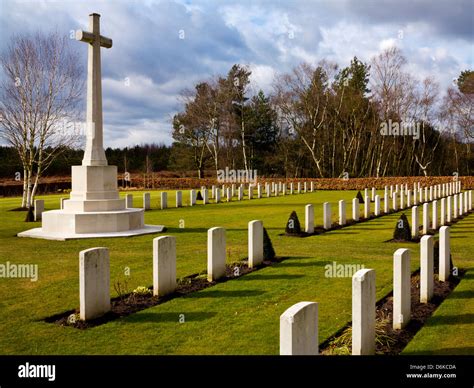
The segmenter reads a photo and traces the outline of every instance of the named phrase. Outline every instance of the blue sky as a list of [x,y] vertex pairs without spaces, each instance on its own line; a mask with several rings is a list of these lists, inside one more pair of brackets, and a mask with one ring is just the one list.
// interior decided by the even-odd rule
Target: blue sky
[[[113,48],[102,51],[104,128],[105,146],[120,147],[150,142],[171,142],[171,116],[180,109],[179,92],[185,88],[191,88],[198,81],[226,73],[234,63],[246,64],[252,69],[255,88],[270,92],[274,75],[288,71],[302,61],[316,63],[323,59],[335,61],[341,66],[347,66],[354,55],[367,62],[383,49],[395,45],[401,48],[408,60],[408,70],[421,79],[430,75],[439,81],[443,92],[464,69],[474,68],[474,2],[470,0],[355,0],[217,1],[92,0],[0,0],[0,50],[4,49],[10,36],[24,31],[53,30],[69,35],[71,30],[88,29],[88,15],[93,12],[101,13],[101,33],[113,39]],[[87,51],[83,43],[72,41],[86,65]]]

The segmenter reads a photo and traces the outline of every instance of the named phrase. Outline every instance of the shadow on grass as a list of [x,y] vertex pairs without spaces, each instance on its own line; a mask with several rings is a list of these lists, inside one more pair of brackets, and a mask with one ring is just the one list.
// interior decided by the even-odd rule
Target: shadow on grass
[[270,275],[254,274],[256,275],[246,276],[241,278],[240,281],[264,280],[277,280],[286,279],[288,280],[301,278],[305,276],[306,275],[292,275],[288,274],[274,275]]
[[332,232],[334,231],[338,233],[336,234],[343,235],[355,234],[359,234],[361,233],[355,232],[344,231],[344,229],[337,229],[335,230],[330,230],[327,232]]
[[[452,293],[449,297],[451,299],[467,299],[474,298],[474,290],[467,290],[463,291],[456,291]],[[464,279],[466,278],[466,274],[463,278]]]
[[250,297],[257,296],[261,295],[265,293],[265,291],[257,290],[236,290],[232,291],[218,290],[212,290],[210,291],[205,291],[192,293],[187,295],[183,296],[183,298],[217,298],[240,297]]
[[184,322],[190,322],[194,321],[198,322],[206,320],[212,318],[218,314],[215,312],[184,312],[170,312],[154,313],[148,312],[135,314],[128,317],[124,321],[128,323],[155,322],[174,322],[178,323],[184,319]]
[[408,351],[401,354],[407,356],[414,355],[473,355],[474,353],[474,347],[459,347],[457,348],[438,348],[432,351]]
[[[187,228],[189,227],[183,228],[168,228],[167,226],[166,232],[169,233],[174,233],[178,234],[183,233],[198,233],[207,234],[207,232],[212,226],[208,227],[210,228]],[[230,228],[224,227],[226,231],[226,232],[237,231],[244,232],[242,231],[247,231],[247,228]],[[219,226],[221,225],[217,225],[215,226]]]
[[329,262],[320,262],[322,261],[314,262],[299,262],[296,260],[292,260],[290,261],[286,261],[273,265],[277,268],[284,267],[322,267],[326,266]]
[[458,315],[435,316],[427,322],[427,326],[432,326],[452,324],[474,324],[474,314],[460,314]]

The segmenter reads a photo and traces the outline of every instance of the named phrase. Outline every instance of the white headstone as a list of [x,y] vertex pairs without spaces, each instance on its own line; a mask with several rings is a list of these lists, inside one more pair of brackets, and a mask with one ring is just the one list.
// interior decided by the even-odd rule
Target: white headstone
[[429,213],[429,202],[425,202],[423,205],[423,221],[422,219],[423,227],[423,235],[426,235],[428,232],[430,226]]
[[308,203],[305,207],[305,232],[309,234],[315,233],[314,232],[314,209],[313,205],[309,204]]
[[411,234],[413,238],[414,238],[418,237],[419,231],[419,221],[418,206],[413,206],[412,209],[412,227]]
[[176,191],[176,206],[177,208],[182,207],[182,191]]
[[153,239],[153,294],[156,296],[163,296],[175,291],[176,287],[176,238],[172,236],[162,236]]
[[40,200],[38,199],[34,201],[34,220],[37,221],[41,220],[42,218],[42,214],[44,211],[44,200]]
[[225,229],[220,227],[215,227],[208,230],[208,280],[210,282],[217,280],[225,275],[226,265],[226,240]]
[[364,218],[367,219],[370,217],[370,198],[367,196],[365,196],[364,199]]
[[126,194],[126,207],[129,208],[133,208],[133,195],[131,194]]
[[447,223],[451,223],[452,217],[452,195],[451,197],[450,195],[446,197],[447,206],[446,207],[446,219]]
[[164,210],[162,209],[167,209],[168,205],[167,204],[167,192],[161,192],[161,209]]
[[448,280],[450,275],[451,268],[450,267],[450,226],[442,226],[439,231],[439,280],[444,282]]
[[376,281],[375,276],[375,270],[371,269],[363,269],[356,272],[352,278],[352,355],[371,355],[375,353],[375,326],[376,298],[375,285]]
[[392,199],[392,207],[394,211],[397,211],[398,209],[398,203],[397,196],[398,198],[398,193],[396,190],[393,194]]
[[346,223],[346,204],[344,200],[340,200],[339,203],[339,225],[344,226]]
[[150,193],[146,192],[148,193],[143,193],[143,208],[146,210],[150,210],[151,208]]
[[81,251],[79,255],[80,279],[80,318],[83,320],[89,320],[100,317],[111,310],[110,297],[110,267],[109,252],[107,248],[101,247]]
[[431,298],[433,294],[433,286],[434,282],[433,280],[434,258],[434,237],[427,235],[421,238],[420,243],[420,303],[427,303]]
[[220,203],[221,201],[221,190],[218,186],[218,188],[216,188],[215,195],[215,201],[216,203]]
[[458,196],[459,195],[455,194],[453,196],[453,219],[457,219],[458,217]]
[[238,191],[238,199],[239,201],[243,200],[243,186],[239,186]]
[[190,189],[190,206],[194,206],[196,203],[196,192],[193,188],[191,191]]
[[389,205],[390,203],[389,199],[389,195],[387,191],[386,191],[384,195],[384,213],[387,214],[389,213],[390,209]]
[[209,203],[209,199],[208,188],[207,190],[206,188],[202,190],[203,204],[204,205],[208,204]]
[[257,187],[257,197],[259,200],[262,196],[262,189],[261,184],[258,184]]
[[408,249],[400,248],[394,253],[393,260],[393,329],[402,329],[410,321],[411,311],[411,292],[410,253]]
[[359,202],[358,198],[353,198],[352,203],[352,217],[354,221],[359,221],[360,215],[360,211]]
[[371,201],[374,202],[375,200],[376,193],[376,189],[377,188],[373,187],[371,193]]
[[325,202],[323,205],[323,226],[326,230],[331,228],[332,224],[331,217],[331,206],[329,202]]
[[380,197],[381,196],[377,195],[375,197],[375,212],[374,210],[375,216],[380,216],[381,212],[381,206]]
[[441,198],[441,207],[440,222],[440,226],[442,226],[446,224],[446,198]]
[[226,196],[227,202],[231,202],[233,196],[232,193],[232,189],[229,187],[227,187],[226,190]]
[[312,302],[300,302],[287,309],[280,317],[280,355],[317,355],[319,351],[318,336],[318,303]]
[[438,228],[438,211],[437,200],[434,200],[432,203],[432,229],[435,230]]
[[263,222],[258,220],[253,220],[248,223],[248,262],[249,268],[253,268],[259,265],[263,262]]

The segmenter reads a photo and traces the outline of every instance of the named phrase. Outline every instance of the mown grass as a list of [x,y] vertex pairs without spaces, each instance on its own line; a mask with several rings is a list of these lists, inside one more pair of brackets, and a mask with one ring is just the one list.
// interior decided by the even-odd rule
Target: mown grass
[[[279,354],[279,316],[294,303],[306,300],[320,302],[320,343],[351,320],[351,278],[325,278],[325,265],[335,261],[341,264],[362,264],[377,271],[377,299],[383,296],[392,289],[392,254],[398,247],[406,247],[412,250],[412,270],[418,267],[418,245],[413,243],[402,244],[384,242],[391,238],[399,213],[324,234],[303,239],[282,236],[290,211],[296,210],[304,226],[304,205],[314,203],[316,223],[322,224],[322,202],[332,202],[333,222],[337,222],[337,200],[347,199],[347,219],[351,218],[351,201],[356,191],[320,191],[312,193],[274,198],[158,210],[159,192],[152,192],[152,210],[145,213],[146,224],[164,224],[168,229],[165,234],[177,236],[177,276],[181,277],[206,270],[206,230],[217,225],[227,229],[228,263],[247,257],[247,223],[254,219],[261,219],[268,231],[278,256],[287,257],[285,261],[239,278],[165,303],[119,320],[84,331],[45,323],[45,317],[79,307],[78,252],[97,245],[110,248],[111,266],[111,296],[116,296],[113,283],[127,279],[129,290],[152,283],[152,242],[154,235],[126,238],[77,240],[61,242],[15,237],[18,232],[34,227],[40,223],[23,223],[25,213],[8,211],[19,206],[19,198],[0,199],[0,262],[39,264],[39,278],[36,283],[26,279],[0,279],[0,354]],[[452,241],[455,264],[471,269],[474,241],[471,215],[453,227]],[[59,207],[59,195],[44,196],[47,211]],[[457,339],[457,325],[450,323],[448,334],[454,338],[449,347],[464,347]],[[141,193],[135,192],[135,206],[141,206]],[[456,305],[466,303],[466,298],[449,300]],[[170,191],[168,201],[174,207],[174,194]],[[472,321],[466,328],[472,335],[474,328]],[[428,344],[429,349],[447,347]],[[125,268],[130,269],[130,276],[125,276]],[[185,190],[183,200],[190,198]],[[178,321],[184,317],[184,324]],[[416,338],[423,335],[423,329]]]

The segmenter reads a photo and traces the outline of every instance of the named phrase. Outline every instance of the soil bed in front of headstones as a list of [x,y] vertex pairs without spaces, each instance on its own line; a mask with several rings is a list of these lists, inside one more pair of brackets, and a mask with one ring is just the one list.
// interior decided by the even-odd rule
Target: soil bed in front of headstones
[[[400,354],[409,342],[422,327],[438,307],[449,295],[459,283],[466,270],[459,270],[459,276],[451,276],[447,282],[440,282],[437,275],[435,275],[433,287],[433,296],[428,303],[420,303],[420,280],[419,269],[411,275],[411,317],[410,321],[403,329],[399,330],[393,329],[393,293],[391,292],[376,303],[376,348],[375,353],[379,355],[396,355]],[[345,341],[338,341],[338,338],[343,338],[350,339],[346,332],[351,329],[351,322],[326,341],[320,345],[320,353],[324,355],[344,354],[337,351],[340,343]],[[351,349],[351,345],[347,340],[344,344],[345,349],[350,353]]]
[[[217,281],[208,282],[206,272],[187,276],[179,280],[175,292],[161,297],[152,295],[153,287],[148,287],[149,293],[147,294],[127,293],[115,298],[111,299],[111,311],[98,318],[86,321],[80,320],[78,309],[68,311],[45,318],[44,322],[53,323],[63,326],[69,326],[81,329],[86,329],[104,324],[117,319],[133,314],[137,312],[163,303],[172,299],[176,298],[211,287],[220,283],[243,276],[249,273],[282,261],[286,258],[279,257],[270,261],[264,260],[262,264],[255,268],[249,268],[246,261],[237,262],[230,265],[226,265],[226,271],[225,276]],[[73,315],[74,319],[70,320]]]

